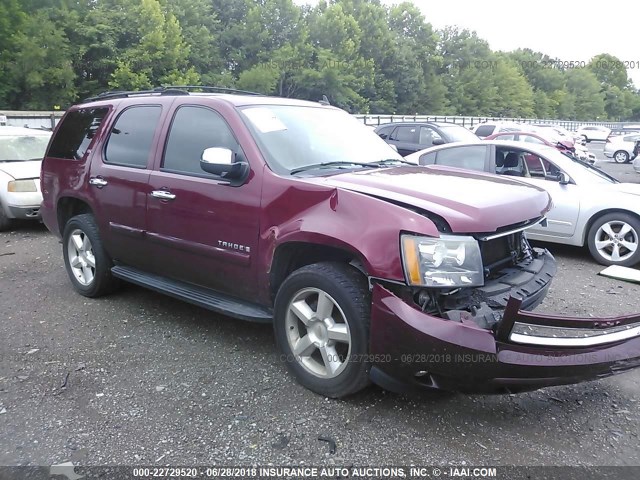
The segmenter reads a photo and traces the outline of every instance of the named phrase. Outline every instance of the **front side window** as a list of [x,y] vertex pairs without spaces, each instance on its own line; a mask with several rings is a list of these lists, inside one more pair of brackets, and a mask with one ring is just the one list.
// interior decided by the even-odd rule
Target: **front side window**
[[105,162],[107,163],[146,169],[152,146],[153,139],[161,112],[161,106],[138,106],[127,109],[119,116],[111,130],[105,151]]
[[162,169],[179,173],[211,176],[200,168],[200,160],[204,150],[213,147],[226,148],[236,152],[238,145],[230,129],[224,119],[216,112],[205,107],[185,106],[178,109],[173,120],[166,147]]
[[389,136],[394,127],[392,126],[389,126],[381,128],[376,132],[382,139],[387,139]]
[[397,128],[393,134],[391,139],[397,141],[411,143],[418,143],[418,127],[401,126]]
[[473,170],[481,171],[485,171],[486,147],[484,146],[466,146],[464,147],[445,149],[438,152],[435,162],[436,165],[443,165]]
[[420,129],[419,143],[421,147],[426,148],[433,146],[435,140],[442,140],[441,135],[437,131],[430,127],[422,126]]
[[98,108],[88,108],[71,111],[65,116],[57,130],[54,138],[46,156],[57,158],[75,160],[79,160],[83,159],[103,121],[109,110],[106,106]]

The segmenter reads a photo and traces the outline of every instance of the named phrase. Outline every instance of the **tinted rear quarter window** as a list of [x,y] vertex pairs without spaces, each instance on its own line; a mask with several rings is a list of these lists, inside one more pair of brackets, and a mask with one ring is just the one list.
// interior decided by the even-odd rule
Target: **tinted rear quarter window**
[[161,112],[161,106],[139,106],[129,108],[120,114],[111,130],[105,151],[105,163],[142,168],[146,167],[149,157],[155,132]]
[[100,127],[109,109],[106,107],[90,108],[72,111],[67,114],[57,130],[48,152],[46,156],[65,159],[80,160],[84,157]]

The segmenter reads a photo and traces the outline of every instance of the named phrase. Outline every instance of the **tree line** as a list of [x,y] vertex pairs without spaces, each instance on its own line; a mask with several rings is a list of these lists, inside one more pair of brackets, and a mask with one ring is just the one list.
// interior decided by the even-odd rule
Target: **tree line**
[[604,52],[587,62],[566,61],[527,49],[496,53],[474,32],[454,27],[436,30],[414,4],[407,2],[391,6],[382,5],[379,0],[325,0],[314,6],[294,4],[292,0],[0,0],[0,109],[26,110],[63,108],[79,100],[107,90],[132,90],[153,88],[162,85],[215,85],[316,101],[326,94],[331,103],[354,113],[381,113],[553,118],[579,120],[640,120],[640,95],[627,76],[628,64]]

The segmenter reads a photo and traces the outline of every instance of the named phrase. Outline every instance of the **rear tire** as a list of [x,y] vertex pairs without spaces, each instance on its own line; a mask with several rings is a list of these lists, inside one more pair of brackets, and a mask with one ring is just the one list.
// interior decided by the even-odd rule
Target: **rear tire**
[[640,220],[629,214],[620,212],[604,215],[596,220],[590,229],[588,235],[588,246],[591,254],[598,263],[605,265],[616,265],[630,267],[640,262]]
[[65,226],[63,234],[63,253],[65,266],[74,289],[83,296],[90,297],[97,297],[112,292],[118,285],[118,281],[111,274],[111,268],[113,264],[103,246],[93,214],[82,214],[71,218]]
[[369,384],[370,363],[368,357],[370,309],[370,295],[366,279],[358,270],[346,264],[328,262],[305,266],[289,275],[282,284],[276,296],[274,318],[274,334],[283,360],[301,385],[321,395],[333,398],[341,398],[357,392]]
[[628,162],[630,158],[628,152],[624,151],[616,151],[613,156],[614,161],[617,163],[626,163]]

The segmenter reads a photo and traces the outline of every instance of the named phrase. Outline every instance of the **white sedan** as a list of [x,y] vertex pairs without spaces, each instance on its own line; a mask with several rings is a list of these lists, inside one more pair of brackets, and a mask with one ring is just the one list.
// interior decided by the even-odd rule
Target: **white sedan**
[[640,140],[640,134],[636,133],[629,134],[616,136],[611,136],[607,138],[604,149],[604,155],[609,158],[613,158],[618,163],[628,163],[632,157],[636,140]]
[[632,266],[640,262],[640,184],[622,183],[598,169],[584,162],[570,158],[552,147],[515,142],[491,140],[468,143],[453,143],[430,148],[405,157],[407,161],[420,165],[443,166],[485,171],[515,177],[524,182],[544,188],[552,197],[554,206],[548,215],[546,221],[529,229],[527,235],[530,239],[580,246],[587,245],[594,259],[604,265]]
[[40,205],[42,201],[39,178],[42,160],[52,132],[42,130],[5,126],[0,126],[0,232],[10,227],[12,219],[31,219],[38,220],[40,216]]
[[611,132],[609,128],[602,126],[584,126],[577,130],[577,135],[578,135],[584,138],[586,142],[597,141],[605,141]]

